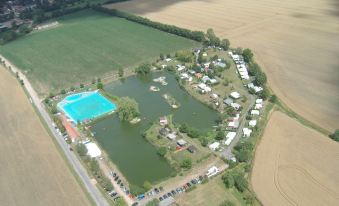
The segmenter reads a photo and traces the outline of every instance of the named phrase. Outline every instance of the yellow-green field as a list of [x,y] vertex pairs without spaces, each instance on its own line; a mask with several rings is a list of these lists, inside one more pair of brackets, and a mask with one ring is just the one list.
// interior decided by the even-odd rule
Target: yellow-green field
[[112,17],[108,15],[90,10],[86,10],[65,16],[58,19],[59,26],[52,28],[35,32],[29,35],[0,47],[0,53],[14,64],[20,69],[24,71],[33,84],[38,93],[58,92],[62,89],[72,86],[77,86],[81,83],[88,83],[94,78],[109,74],[121,68],[133,67],[143,62],[154,60],[160,53],[167,54],[182,49],[192,48],[198,44],[194,41],[170,34],[145,26],[119,18]]

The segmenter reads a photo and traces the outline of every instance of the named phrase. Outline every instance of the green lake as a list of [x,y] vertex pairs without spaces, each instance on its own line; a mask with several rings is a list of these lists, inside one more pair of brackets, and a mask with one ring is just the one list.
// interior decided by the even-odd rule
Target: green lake
[[[98,122],[92,127],[95,137],[101,146],[108,154],[111,160],[118,166],[120,170],[131,184],[142,186],[145,181],[156,182],[169,177],[174,170],[170,166],[165,159],[156,154],[156,148],[145,140],[141,135],[153,121],[159,121],[159,117],[166,115],[173,114],[174,123],[186,123],[191,126],[205,131],[211,129],[215,124],[217,117],[217,112],[209,108],[192,97],[179,87],[174,75],[167,73],[158,72],[146,77],[131,76],[123,81],[115,81],[105,86],[105,90],[111,94],[119,97],[128,96],[135,99],[138,102],[142,120],[140,123],[133,125],[126,123],[120,121],[117,114],[111,116]],[[181,105],[178,109],[172,109],[162,96],[165,93],[171,94]],[[166,76],[166,81],[169,85],[163,86],[152,79],[160,76]],[[152,85],[159,87],[161,91],[155,92],[151,92],[148,88]]]

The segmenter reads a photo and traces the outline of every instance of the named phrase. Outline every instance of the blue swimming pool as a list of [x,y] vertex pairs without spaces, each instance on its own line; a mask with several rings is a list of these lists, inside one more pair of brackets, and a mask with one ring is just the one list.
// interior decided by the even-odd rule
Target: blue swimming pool
[[65,115],[75,123],[82,122],[86,120],[92,120],[101,116],[112,112],[116,110],[116,105],[107,99],[97,91],[92,92],[86,92],[70,95],[65,98],[60,102],[59,102],[57,106],[61,111],[65,113]]

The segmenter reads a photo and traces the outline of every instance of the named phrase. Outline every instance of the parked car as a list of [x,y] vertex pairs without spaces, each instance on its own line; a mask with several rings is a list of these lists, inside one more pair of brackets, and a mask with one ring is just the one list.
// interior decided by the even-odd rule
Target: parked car
[[166,194],[162,197],[165,199],[167,199],[167,195]]
[[120,178],[117,176],[113,179],[116,181]]
[[169,192],[167,193],[168,197],[171,197],[173,195]]
[[191,184],[189,183],[186,184],[188,185],[186,186],[191,187]]
[[163,197],[161,197],[160,196],[159,201],[162,201],[163,199]]
[[176,194],[175,190],[172,190],[171,193],[172,195],[176,195]]
[[117,184],[120,184],[121,182],[120,178],[117,182]]
[[113,173],[113,177],[116,177],[118,175],[115,173]]
[[156,193],[157,195],[159,193],[159,189],[157,188],[154,189],[154,190]]

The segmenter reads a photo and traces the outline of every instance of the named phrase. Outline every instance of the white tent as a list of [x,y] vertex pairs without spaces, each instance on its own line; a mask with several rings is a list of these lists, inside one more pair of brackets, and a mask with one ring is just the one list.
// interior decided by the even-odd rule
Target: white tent
[[250,128],[251,127],[255,127],[257,123],[257,120],[250,120],[249,123]]
[[88,152],[86,153],[93,158],[98,157],[102,156],[101,155],[101,151],[98,146],[94,143],[93,142],[89,142],[85,144],[86,147]]
[[251,110],[251,115],[259,115],[260,114],[259,110]]
[[256,104],[255,107],[255,109],[260,109],[264,106],[261,104]]
[[240,94],[237,92],[233,92],[229,95],[233,98],[236,99],[240,98]]
[[227,140],[223,143],[226,145],[229,145],[233,140],[236,136],[236,132],[229,132],[226,136]]
[[256,99],[256,103],[259,104],[261,104],[263,101],[263,99]]
[[219,148],[220,144],[219,142],[215,142],[209,145],[209,147],[210,149],[214,151]]
[[250,137],[250,136],[252,132],[252,130],[248,128],[243,128],[243,136],[246,137]]

